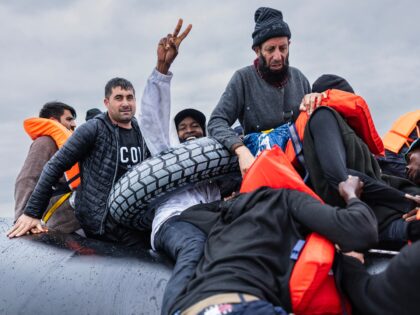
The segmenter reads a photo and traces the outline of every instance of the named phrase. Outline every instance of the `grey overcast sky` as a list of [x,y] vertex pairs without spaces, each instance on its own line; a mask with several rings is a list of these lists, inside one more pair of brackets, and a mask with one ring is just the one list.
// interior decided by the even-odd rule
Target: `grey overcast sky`
[[184,0],[172,1],[98,0],[94,1],[15,0],[0,2],[1,39],[0,70],[1,105],[0,126],[1,137],[0,144],[0,216],[12,216],[14,202],[13,193],[14,181],[26,156],[31,141],[22,128],[23,119],[37,115],[40,108],[46,101],[59,100],[74,106],[79,113],[78,124],[82,123],[87,109],[94,107],[103,108],[103,87],[111,77],[121,76],[131,80],[136,88],[139,101],[147,78],[156,63],[156,46],[159,38],[172,31],[179,17],[194,25],[191,33],[181,46],[180,53],[172,68],[174,75],[172,90],[173,112],[188,106],[198,108],[209,116],[234,71],[251,63],[255,56],[251,48],[251,36],[254,26],[254,11],[261,6],[268,6],[281,10],[292,32],[290,62],[304,73],[311,83],[323,73],[333,73],[345,77],[370,106],[378,130],[382,136],[399,115],[419,108],[420,76],[420,5],[419,1],[359,0],[242,1],[237,0],[189,1]]

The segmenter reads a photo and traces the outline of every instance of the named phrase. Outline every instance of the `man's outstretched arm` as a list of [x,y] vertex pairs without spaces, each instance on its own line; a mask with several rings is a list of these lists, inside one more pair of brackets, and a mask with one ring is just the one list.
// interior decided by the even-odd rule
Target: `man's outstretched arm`
[[310,230],[319,233],[334,243],[339,245],[342,251],[363,250],[367,249],[376,244],[378,240],[377,221],[373,211],[363,202],[357,197],[361,194],[362,184],[358,178],[350,176],[347,180],[341,183],[339,187],[340,193],[347,203],[347,208],[332,207],[322,203],[307,195],[296,191],[292,191],[289,196],[289,208],[294,218]]
[[152,155],[156,155],[178,142],[172,143],[170,136],[170,122],[171,106],[170,83],[173,74],[168,70],[178,54],[180,43],[186,38],[192,27],[191,23],[179,36],[183,21],[180,19],[173,33],[166,36],[159,41],[157,49],[157,64],[151,75],[148,79],[141,102],[139,117],[140,128],[149,149]]

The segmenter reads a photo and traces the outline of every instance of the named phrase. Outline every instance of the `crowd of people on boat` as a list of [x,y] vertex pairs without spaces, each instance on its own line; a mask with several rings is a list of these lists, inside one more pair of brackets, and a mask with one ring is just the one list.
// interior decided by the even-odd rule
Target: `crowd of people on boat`
[[[417,314],[420,277],[420,213],[416,210],[420,202],[420,141],[418,137],[419,123],[407,137],[408,146],[395,153],[386,151],[373,123],[368,106],[345,79],[335,74],[322,75],[311,85],[301,70],[289,65],[291,31],[280,10],[262,7],[256,10],[252,44],[256,57],[252,64],[236,71],[227,85],[207,124],[204,113],[192,108],[181,110],[171,121],[171,65],[177,57],[180,46],[192,28],[190,24],[182,31],[183,20],[179,20],[174,32],[161,39],[157,47],[157,64],[148,78],[140,103],[139,115],[136,120],[136,91],[131,82],[123,78],[113,78],[106,83],[104,97],[105,112],[95,108],[87,112],[85,123],[75,128],[76,110],[62,102],[49,102],[43,106],[38,117],[25,122],[25,129],[33,141],[15,186],[15,223],[8,232],[9,238],[46,232],[50,229],[134,247],[149,237],[151,249],[165,253],[175,264],[165,290],[161,307],[161,314],[286,314],[296,312],[290,288],[291,276],[297,260],[290,257],[298,244],[314,232],[335,245],[335,274],[337,291],[343,301],[338,313],[348,313],[350,303],[354,314]],[[207,136],[207,132],[233,155],[238,157],[240,177],[221,184],[217,180],[201,182],[175,192],[153,207],[154,218],[148,231],[127,228],[109,214],[108,201],[112,186],[137,164],[175,146]],[[264,157],[264,151],[281,149],[285,163],[297,177],[284,174],[276,180],[246,191],[244,185],[253,183],[251,172]],[[363,253],[373,247],[400,250],[387,269],[372,277],[365,268]],[[404,164],[406,173],[388,166],[394,163]],[[232,128],[238,120],[240,128]],[[57,129],[66,137],[57,136]]]

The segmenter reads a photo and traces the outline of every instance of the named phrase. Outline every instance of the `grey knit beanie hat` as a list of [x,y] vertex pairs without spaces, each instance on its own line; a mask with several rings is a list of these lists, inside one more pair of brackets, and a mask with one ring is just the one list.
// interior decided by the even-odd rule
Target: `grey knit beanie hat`
[[281,37],[285,36],[291,39],[291,33],[289,27],[287,23],[283,21],[283,16],[281,11],[274,9],[266,7],[261,7],[256,10],[254,18],[255,22],[255,28],[253,34],[252,32],[253,43],[252,47],[258,46],[267,40],[274,37]]

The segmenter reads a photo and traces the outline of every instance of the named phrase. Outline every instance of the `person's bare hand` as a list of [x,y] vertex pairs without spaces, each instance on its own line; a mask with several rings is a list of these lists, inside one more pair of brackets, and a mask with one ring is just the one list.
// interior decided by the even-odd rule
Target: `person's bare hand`
[[299,109],[301,111],[306,111],[310,116],[316,108],[321,104],[321,101],[323,97],[327,97],[325,93],[311,93],[305,95],[302,100]]
[[416,207],[416,208],[403,215],[402,218],[407,222],[409,222],[417,220],[417,216],[419,212],[419,208]]
[[349,200],[353,198],[360,198],[360,197],[364,183],[356,176],[352,176],[350,174],[346,181],[340,182],[338,188],[340,196],[344,199],[347,204]]
[[243,178],[245,174],[251,166],[255,160],[255,158],[246,146],[242,145],[235,149],[235,153],[238,157],[238,160],[242,176]]
[[41,221],[40,219],[33,218],[24,214],[22,214],[18,219],[12,228],[7,232],[7,236],[10,238],[19,237],[26,234],[33,233],[37,234],[40,233],[47,232],[48,230],[47,228],[42,226]]
[[345,253],[342,254],[348,256],[358,259],[363,265],[364,263],[364,255],[361,253],[353,251]]
[[224,201],[227,201],[233,199],[236,195],[237,197],[237,192],[232,192],[232,194],[223,198]]
[[181,43],[187,36],[192,29],[192,25],[190,23],[183,32],[179,36],[182,26],[184,20],[180,19],[177,24],[173,33],[168,35],[160,40],[158,44],[157,53],[158,60],[157,63],[157,69],[160,73],[167,74],[169,70],[170,66],[175,59],[178,53],[179,48]]

